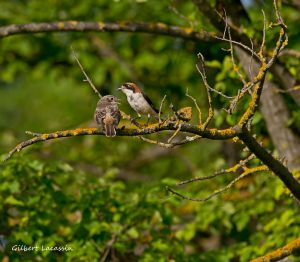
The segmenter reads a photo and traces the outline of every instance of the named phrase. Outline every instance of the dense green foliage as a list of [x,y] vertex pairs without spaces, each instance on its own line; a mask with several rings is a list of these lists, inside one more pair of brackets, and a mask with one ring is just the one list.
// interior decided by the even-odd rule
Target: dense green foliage
[[[14,261],[21,261],[42,258],[51,261],[62,257],[68,261],[73,259],[83,261],[97,261],[110,239],[117,237],[113,247],[116,256],[123,261],[133,261],[139,257],[140,261],[165,261],[172,258],[179,261],[226,261],[238,255],[243,262],[259,253],[263,253],[275,245],[281,245],[300,234],[298,210],[294,208],[286,209],[286,206],[294,206],[291,198],[282,196],[282,187],[276,179],[260,175],[260,179],[253,181],[251,187],[243,190],[243,185],[233,194],[228,195],[223,199],[214,199],[204,204],[182,201],[165,195],[162,186],[176,182],[171,178],[160,179],[155,183],[139,183],[135,186],[115,179],[118,169],[108,168],[101,177],[72,168],[69,164],[57,161],[47,164],[41,161],[21,158],[9,162],[1,173],[1,223],[2,233],[9,236],[9,246],[19,245],[38,246],[70,246],[74,251],[54,254],[50,252],[7,252]],[[216,186],[210,183],[204,193]],[[210,250],[214,245],[221,246],[215,250]],[[265,186],[273,188],[271,197],[269,188]],[[204,252],[206,246],[209,251]]]
[[[135,138],[111,138],[87,136],[51,141],[28,148],[0,166],[0,233],[8,242],[5,252],[0,252],[0,259],[8,257],[13,261],[99,261],[108,249],[107,262],[117,258],[121,261],[247,261],[283,245],[300,236],[299,208],[276,177],[268,173],[261,173],[241,181],[229,192],[203,203],[198,203],[182,200],[166,193],[165,186],[175,186],[176,182],[196,176],[208,175],[221,168],[227,167],[245,155],[237,144],[209,141],[200,141],[170,150],[147,144]],[[168,105],[172,102],[176,108],[193,104],[185,95],[186,87],[206,111],[206,94],[195,66],[198,51],[202,52],[208,62],[208,79],[216,88],[229,94],[235,94],[240,84],[232,66],[228,52],[224,52],[220,43],[198,43],[170,37],[145,34],[113,33],[59,33],[11,36],[0,40],[0,154],[4,154],[25,137],[24,131],[48,132],[83,126],[94,126],[92,117],[98,98],[89,87],[72,57],[70,47],[74,47],[85,69],[102,94],[112,93],[122,98],[122,110],[134,114],[126,104],[125,97],[117,92],[117,87],[128,80],[140,83],[158,106],[163,96],[167,94],[167,102],[163,111],[168,113]],[[213,29],[190,1],[120,1],[98,0],[74,1],[34,0],[1,1],[0,25],[60,20],[107,21],[129,20],[134,21],[157,21],[180,26],[190,26],[187,22],[170,10],[169,6],[174,4],[180,12],[197,23],[196,28]],[[235,175],[231,174],[210,181],[197,183],[178,189],[188,195],[203,197],[230,182]],[[289,27],[290,44],[289,48],[300,49],[299,13],[285,7],[283,14]],[[69,246],[74,250],[66,252],[12,252],[13,245],[42,246]],[[214,102],[216,109],[215,126],[220,127],[231,123],[241,111],[228,118],[222,108],[228,103],[221,97],[214,95]],[[261,115],[257,113],[253,121],[257,133],[266,146],[273,150]],[[259,39],[262,35],[257,33],[261,28],[260,11],[254,8],[249,13],[258,20],[248,27],[249,34]],[[282,57],[281,61],[289,65],[290,72],[296,77],[300,76],[299,60],[289,57]],[[299,129],[299,111],[295,110],[290,123]],[[276,30],[268,33],[268,45],[274,46]],[[246,98],[240,106],[246,108]],[[268,11],[268,21],[273,13]],[[266,10],[272,10],[266,5]]]

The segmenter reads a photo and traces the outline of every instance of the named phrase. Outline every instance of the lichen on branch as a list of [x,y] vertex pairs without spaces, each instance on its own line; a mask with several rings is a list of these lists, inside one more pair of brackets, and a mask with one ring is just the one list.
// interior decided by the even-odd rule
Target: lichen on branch
[[[78,129],[59,131],[54,132],[50,133],[38,133],[28,132],[26,133],[35,136],[30,139],[24,141],[18,144],[14,149],[10,151],[5,159],[5,161],[12,157],[15,153],[20,151],[26,147],[39,142],[43,142],[49,140],[62,138],[74,136],[95,135],[104,135],[104,133],[96,128],[78,128]],[[189,124],[181,124],[181,131],[201,136],[201,137],[216,140],[224,140],[232,138],[236,136],[236,131],[230,128],[221,130],[211,129],[201,130],[198,126]],[[172,121],[166,121],[162,124],[153,124],[146,127],[140,129],[136,128],[128,128],[122,127],[117,130],[117,136],[140,136],[147,135],[167,130],[173,131],[178,129],[176,123]]]
[[251,260],[251,262],[273,262],[282,260],[284,258],[289,256],[295,252],[300,250],[300,238],[297,238],[286,245],[271,252],[265,255],[255,259]]

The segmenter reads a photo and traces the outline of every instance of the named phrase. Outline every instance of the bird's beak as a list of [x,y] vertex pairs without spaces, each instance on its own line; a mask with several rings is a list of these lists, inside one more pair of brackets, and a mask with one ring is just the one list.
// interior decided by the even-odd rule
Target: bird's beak
[[122,86],[118,88],[118,91],[122,91],[123,87],[124,86]]

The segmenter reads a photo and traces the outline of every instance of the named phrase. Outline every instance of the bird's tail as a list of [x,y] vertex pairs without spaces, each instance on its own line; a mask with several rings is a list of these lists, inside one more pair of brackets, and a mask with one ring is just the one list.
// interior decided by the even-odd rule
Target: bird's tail
[[105,126],[105,135],[108,137],[115,137],[116,135],[116,130],[114,125],[110,123],[106,123]]

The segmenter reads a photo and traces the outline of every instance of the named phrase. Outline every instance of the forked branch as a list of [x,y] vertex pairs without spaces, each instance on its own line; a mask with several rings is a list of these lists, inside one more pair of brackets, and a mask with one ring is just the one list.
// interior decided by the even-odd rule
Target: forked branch
[[[171,188],[167,187],[166,189],[173,194],[179,196],[179,197],[184,199],[193,201],[198,202],[204,202],[228,190],[234,186],[237,182],[250,175],[258,172],[267,171],[269,170],[267,166],[263,165],[262,166],[258,166],[253,168],[245,168],[244,172],[240,175],[234,179],[226,186],[222,188],[216,190],[211,194],[204,198],[194,198],[183,195]],[[213,176],[209,177],[205,177],[201,180],[205,180],[209,178],[209,179],[214,177],[216,176]],[[198,178],[199,179],[193,181],[198,181],[202,179]],[[223,173],[218,173],[221,174],[225,174]]]
[[[191,117],[181,118],[180,114],[175,112],[173,117],[162,120],[159,113],[159,122],[142,128],[138,123],[136,128],[122,127],[117,130],[117,136],[134,136],[138,137],[144,141],[166,147],[172,147],[188,143],[200,138],[220,140],[232,139],[237,136],[264,165],[254,168],[245,168],[242,174],[232,181],[224,188],[219,189],[205,199],[194,201],[204,201],[229,189],[239,180],[255,172],[269,170],[276,174],[299,201],[300,199],[300,185],[290,172],[280,161],[276,159],[268,152],[252,137],[247,128],[258,107],[265,77],[268,71],[275,62],[279,54],[287,44],[286,27],[274,1],[277,20],[272,26],[279,26],[280,30],[279,37],[273,52],[270,58],[264,57],[265,36],[266,24],[264,19],[263,41],[257,54],[252,48],[231,39],[230,28],[225,17],[226,29],[221,40],[230,43],[231,53],[233,67],[235,64],[232,51],[234,45],[242,46],[246,50],[251,53],[252,56],[260,61],[260,67],[257,74],[251,82],[245,82],[241,74],[239,77],[242,83],[242,87],[237,91],[237,95],[232,98],[222,94],[225,97],[232,99],[234,106],[246,93],[250,93],[251,101],[239,120],[235,125],[225,129],[207,128],[213,117],[213,109],[211,92],[221,93],[209,85],[206,78],[204,57],[199,53],[200,66],[197,65],[197,69],[201,76],[207,92],[209,109],[207,119],[202,123],[201,110],[195,99],[187,94],[194,102],[198,111],[198,123],[195,125],[187,123],[191,120]],[[43,23],[36,23],[25,25],[15,25],[0,27],[0,37],[22,33],[29,33],[61,31],[114,31],[143,32],[175,36],[179,36],[188,39],[204,39],[212,36],[203,32],[196,32],[192,30],[180,28],[158,23],[157,24],[137,23],[126,22],[122,23],[104,23],[74,22]],[[52,139],[56,139],[66,137],[84,135],[103,135],[103,133],[95,128],[78,129],[61,131],[45,134],[31,133],[34,137],[23,142],[16,146],[8,155],[6,160],[10,158],[13,154],[32,144]],[[164,131],[166,130],[175,131],[167,142],[157,141],[143,136]],[[194,136],[186,136],[182,141],[172,142],[179,132],[190,134]],[[89,79],[85,73],[78,59],[76,59],[87,80]],[[175,194],[181,195],[171,189],[168,190]],[[228,33],[228,39],[226,39],[226,30]],[[225,172],[234,171],[234,168]],[[162,107],[165,97],[160,105]],[[239,74],[239,70],[234,71]],[[196,181],[202,179],[193,179]]]

